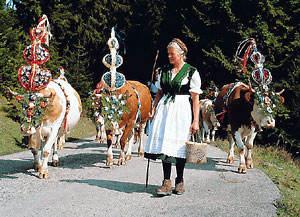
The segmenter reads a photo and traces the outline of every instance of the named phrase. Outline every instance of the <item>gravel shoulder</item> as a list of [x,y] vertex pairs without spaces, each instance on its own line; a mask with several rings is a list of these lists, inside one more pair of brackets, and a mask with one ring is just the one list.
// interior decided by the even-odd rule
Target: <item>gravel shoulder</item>
[[[147,188],[145,187],[147,159],[137,157],[137,149],[135,145],[132,159],[124,166],[115,165],[108,169],[105,164],[106,154],[106,144],[94,143],[94,137],[67,143],[63,150],[59,150],[60,166],[56,167],[49,166],[49,179],[39,179],[37,174],[32,168],[33,159],[31,152],[27,151],[0,157],[0,216],[6,217],[15,216],[106,216],[187,216],[256,216],[267,217],[276,216],[275,200],[280,196],[278,188],[265,174],[256,169],[249,169],[246,174],[237,174],[238,161],[231,165],[226,163],[227,154],[214,146],[208,146],[207,163],[197,165],[187,164],[185,171],[185,195],[173,195],[160,198],[155,196],[155,191],[162,183],[162,167],[159,161],[151,161],[149,171],[149,183]],[[176,174],[174,165],[172,171],[172,181],[173,187]],[[114,150],[116,164],[118,150]]]

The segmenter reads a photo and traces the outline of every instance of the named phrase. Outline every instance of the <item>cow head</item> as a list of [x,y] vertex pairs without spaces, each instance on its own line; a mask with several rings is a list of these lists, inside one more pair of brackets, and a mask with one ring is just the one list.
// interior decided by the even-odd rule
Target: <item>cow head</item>
[[96,118],[101,116],[102,120],[103,119],[106,130],[117,131],[118,127],[118,123],[119,123],[121,119],[123,114],[129,112],[129,107],[127,104],[127,99],[129,96],[127,91],[123,94],[119,94],[116,92],[104,90],[102,90],[97,93],[94,93],[96,92],[91,93],[91,99],[92,107],[94,111],[94,119],[96,114]]
[[20,116],[21,128],[21,133],[31,135],[36,133],[36,127],[37,129],[40,125],[41,121],[42,120],[44,111],[47,105],[47,99],[52,97],[52,93],[47,94],[43,94],[38,92],[29,92],[25,94],[21,95],[7,87],[8,92],[16,97],[17,101],[19,101],[21,105],[21,112]]
[[32,135],[32,134],[36,133],[36,129],[40,126],[46,106],[47,106],[47,98],[52,97],[50,96],[46,97],[42,94],[37,92],[30,92],[30,93],[22,95],[21,98],[23,99],[19,100],[22,104],[21,126],[21,133],[26,134]]
[[213,107],[214,107],[214,104],[209,104],[207,108],[207,112],[209,112],[210,116],[210,120],[214,128],[216,129],[220,127],[220,124],[217,118]]
[[249,91],[246,95],[251,103],[253,103],[253,109],[251,113],[251,115],[254,120],[259,127],[270,128],[274,128],[275,126],[275,120],[273,116],[273,110],[276,106],[275,105],[280,102],[283,103],[284,99],[284,98],[279,95],[285,90],[283,90],[278,93],[273,92],[268,90],[268,86],[259,87],[255,88],[255,91],[249,84]]

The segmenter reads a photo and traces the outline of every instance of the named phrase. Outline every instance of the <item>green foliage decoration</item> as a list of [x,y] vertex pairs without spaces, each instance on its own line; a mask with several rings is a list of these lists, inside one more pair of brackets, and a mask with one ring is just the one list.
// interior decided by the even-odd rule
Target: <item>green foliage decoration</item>
[[40,96],[35,92],[28,92],[28,93],[21,95],[16,96],[16,98],[19,102],[19,106],[18,111],[20,111],[19,115],[20,119],[20,122],[24,127],[29,128],[33,128],[31,127],[37,128],[39,127],[43,118],[45,111],[46,107],[51,105],[47,105],[47,99],[41,96]]
[[278,105],[282,103],[282,99],[281,99],[280,95],[279,95],[265,86],[260,85],[256,87],[254,87],[255,92],[254,95],[254,102],[259,105],[263,112],[268,114],[273,112],[273,108],[277,108]]
[[130,106],[127,102],[128,94],[119,94],[118,96],[117,92],[113,91],[109,91],[103,90],[98,94],[94,94],[94,93],[90,96],[93,109],[94,112],[99,112],[102,117],[103,117],[105,121],[105,125],[106,129],[108,129],[112,127],[112,122],[116,122],[119,123],[124,113],[129,113],[130,108],[128,107]]

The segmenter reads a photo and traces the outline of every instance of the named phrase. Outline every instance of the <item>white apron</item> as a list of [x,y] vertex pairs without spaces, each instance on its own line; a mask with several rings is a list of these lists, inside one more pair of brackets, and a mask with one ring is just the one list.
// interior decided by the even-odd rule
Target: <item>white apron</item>
[[169,101],[165,104],[166,95],[162,97],[157,106],[155,116],[151,123],[149,131],[149,136],[146,144],[145,151],[146,153],[157,154],[164,154],[168,156],[176,157],[181,158],[186,158],[186,147],[185,142],[189,140],[190,128],[192,121],[192,113],[191,106],[189,101],[190,95],[176,95],[174,103]]

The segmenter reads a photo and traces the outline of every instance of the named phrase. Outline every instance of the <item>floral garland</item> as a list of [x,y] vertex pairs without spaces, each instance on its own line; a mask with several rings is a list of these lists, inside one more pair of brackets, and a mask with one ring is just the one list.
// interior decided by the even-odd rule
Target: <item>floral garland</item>
[[37,93],[29,92],[30,93],[16,96],[16,99],[20,102],[21,108],[20,110],[22,111],[20,116],[21,120],[20,120],[24,127],[35,128],[39,127],[40,124],[43,118],[44,113],[47,105],[47,99],[43,97],[39,97]]
[[112,122],[116,122],[119,123],[124,113],[128,113],[129,112],[129,108],[127,104],[127,98],[130,96],[127,94],[122,94],[116,95],[118,94],[114,91],[110,91],[104,90],[99,93],[92,93],[91,97],[91,103],[94,110],[94,111],[98,111],[103,117],[105,121],[105,127],[108,129],[112,127]]
[[274,108],[280,103],[282,103],[282,100],[280,96],[273,91],[269,91],[268,87],[266,85],[264,86],[260,86],[254,87],[255,92],[254,95],[254,102],[259,105],[264,113],[272,113]]

